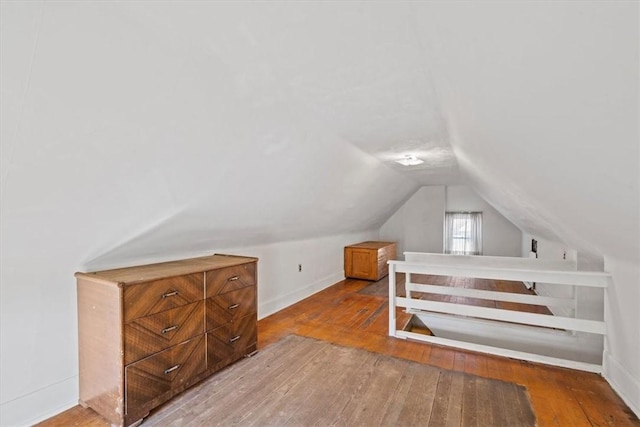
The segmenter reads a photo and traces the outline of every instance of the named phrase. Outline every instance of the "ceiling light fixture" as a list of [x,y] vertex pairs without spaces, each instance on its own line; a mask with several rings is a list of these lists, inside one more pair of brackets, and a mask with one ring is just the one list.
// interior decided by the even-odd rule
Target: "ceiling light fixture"
[[405,157],[396,161],[396,162],[405,166],[413,166],[418,165],[424,163],[424,161],[418,158],[414,155],[405,155]]

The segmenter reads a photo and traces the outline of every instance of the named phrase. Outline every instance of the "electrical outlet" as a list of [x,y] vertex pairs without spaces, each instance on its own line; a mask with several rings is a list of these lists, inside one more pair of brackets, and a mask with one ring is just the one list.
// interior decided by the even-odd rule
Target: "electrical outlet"
[[302,270],[302,264],[298,264],[298,272],[301,272]]

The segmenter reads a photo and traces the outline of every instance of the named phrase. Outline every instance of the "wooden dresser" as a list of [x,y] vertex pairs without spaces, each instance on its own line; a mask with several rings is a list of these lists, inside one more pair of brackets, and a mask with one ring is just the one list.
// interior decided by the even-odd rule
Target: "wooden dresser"
[[396,243],[392,242],[370,241],[360,243],[344,247],[344,268],[346,277],[376,281],[388,275],[388,266],[387,261],[392,260],[396,258]]
[[192,385],[237,360],[257,351],[257,303],[256,258],[222,255],[212,256],[88,273],[76,273],[78,297],[80,394],[80,404],[93,409],[115,425],[126,426],[139,423],[151,410]]

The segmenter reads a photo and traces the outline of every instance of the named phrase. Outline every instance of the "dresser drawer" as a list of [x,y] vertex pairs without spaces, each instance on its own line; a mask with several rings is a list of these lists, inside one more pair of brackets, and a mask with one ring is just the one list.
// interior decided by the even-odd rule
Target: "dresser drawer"
[[213,297],[220,294],[236,290],[244,287],[256,285],[256,263],[251,263],[205,272],[206,292],[206,298]]
[[125,322],[184,305],[203,299],[204,291],[202,273],[196,273],[132,285],[124,287],[124,320]]
[[166,401],[173,395],[173,391],[187,386],[194,379],[206,370],[205,339],[203,335],[173,347],[125,367],[126,412],[128,416],[143,416],[152,408]]
[[257,336],[257,320],[255,313],[221,326],[207,333],[207,370],[216,370],[256,350]]
[[256,313],[256,286],[249,286],[234,291],[228,292],[206,300],[206,329],[210,330],[229,322],[240,318],[252,313]]
[[136,319],[124,325],[124,342],[125,364],[129,364],[201,334],[204,332],[204,300],[193,303],[144,317]]

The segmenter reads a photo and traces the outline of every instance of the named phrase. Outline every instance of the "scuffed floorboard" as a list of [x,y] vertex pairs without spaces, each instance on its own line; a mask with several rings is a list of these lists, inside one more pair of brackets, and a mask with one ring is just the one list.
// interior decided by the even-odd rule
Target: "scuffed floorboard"
[[229,426],[390,426],[394,425],[427,426],[535,426],[535,418],[524,387],[515,384],[442,369],[355,348],[344,347],[318,340],[291,335],[265,349],[256,356],[236,364],[184,394],[145,420],[144,426]]

